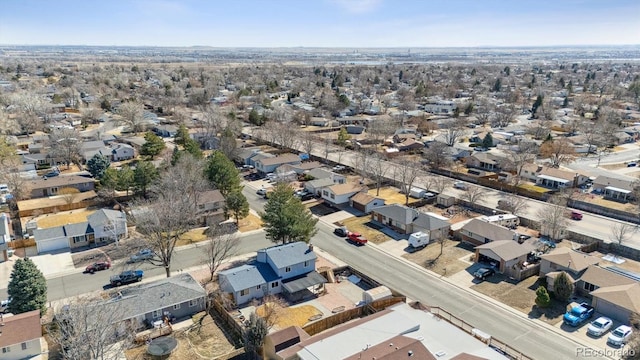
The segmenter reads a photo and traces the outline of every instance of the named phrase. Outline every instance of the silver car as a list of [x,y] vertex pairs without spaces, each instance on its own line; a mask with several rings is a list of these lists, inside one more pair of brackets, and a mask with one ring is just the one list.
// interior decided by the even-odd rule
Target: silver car
[[593,321],[592,321],[588,327],[587,332],[590,335],[597,337],[601,336],[611,329],[613,323],[612,320],[606,317],[600,317]]
[[626,325],[621,325],[614,330],[608,337],[607,343],[616,346],[622,346],[627,343],[628,340],[632,333],[631,327]]

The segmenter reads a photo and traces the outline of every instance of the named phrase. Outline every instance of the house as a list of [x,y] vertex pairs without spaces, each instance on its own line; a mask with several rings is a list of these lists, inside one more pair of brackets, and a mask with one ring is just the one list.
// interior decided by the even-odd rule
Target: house
[[[396,148],[400,151],[416,151],[421,150],[424,148],[424,144],[421,142],[417,141],[413,139],[407,139],[399,143],[395,144]],[[404,135],[408,135],[410,134],[406,134]]]
[[255,167],[259,172],[264,173],[269,173],[274,172],[276,168],[282,165],[287,164],[300,164],[301,160],[299,156],[291,153],[287,153],[276,157],[269,158],[265,158],[255,161]]
[[589,179],[587,176],[572,172],[549,167],[543,167],[538,173],[536,179],[536,184],[553,189],[560,189],[577,187],[586,183]]
[[362,186],[354,183],[345,183],[343,184],[336,184],[323,188],[321,196],[324,200],[334,205],[338,205],[348,203],[350,198],[356,194],[366,189]]
[[224,210],[226,202],[224,197],[219,190],[215,189],[216,190],[211,190],[200,193],[198,199],[198,210],[199,222],[206,226],[216,225],[225,220]]
[[128,233],[126,216],[123,212],[106,209],[101,209],[86,217],[87,221],[48,228],[33,230],[33,233],[38,253],[41,253],[80,247],[87,246],[91,244],[108,242],[127,237]]
[[127,160],[135,158],[135,150],[132,146],[127,144],[118,143],[116,144],[111,144],[111,161],[120,161]]
[[602,193],[605,198],[621,201],[628,201],[633,199],[633,192],[634,186],[632,180],[628,180],[599,175],[593,182],[593,191],[600,193]]
[[526,243],[520,244],[516,241],[510,240],[499,240],[486,243],[475,247],[475,262],[496,262],[498,271],[517,280],[521,280],[521,271],[527,268],[527,263],[528,255],[535,251],[535,247]]
[[457,104],[454,101],[438,100],[437,101],[428,103],[423,106],[425,112],[436,114],[451,114],[457,108]]
[[480,245],[494,241],[505,240],[516,240],[518,236],[516,232],[505,227],[494,223],[484,221],[477,218],[473,218],[458,231],[458,234],[462,241],[475,245]]
[[338,184],[342,184],[346,183],[346,176],[333,172],[326,168],[314,168],[304,173],[315,179],[323,179],[327,178],[332,180],[333,183]]
[[59,190],[66,188],[74,188],[81,192],[91,191],[95,189],[95,181],[93,178],[75,175],[62,175],[60,176],[31,180],[28,186],[31,190],[31,198],[39,198],[58,195]]
[[[520,177],[527,180],[535,183],[537,181],[538,177],[538,173],[542,170],[542,166],[539,165],[534,163],[528,163],[523,165],[520,171]],[[517,169],[512,169],[515,170]]]
[[249,166],[250,165],[251,165],[255,167],[257,162],[263,159],[274,158],[275,158],[275,155],[268,153],[266,153],[261,151],[254,154],[247,160]]
[[247,147],[249,148],[244,148],[237,151],[234,157],[234,160],[238,163],[244,165],[253,165],[249,163],[249,159],[254,156],[261,151],[260,147]]
[[499,158],[491,154],[487,153],[474,153],[465,159],[466,165],[471,167],[488,171],[497,171],[500,169]]
[[296,173],[297,174],[302,174],[311,170],[322,167],[323,166],[320,162],[316,161],[307,161],[300,164],[297,164],[289,165]]
[[600,259],[591,255],[564,247],[560,248],[557,248],[550,252],[541,256],[540,267],[540,276],[546,276],[548,285],[553,286],[553,282],[556,276],[561,272],[565,272],[574,281],[578,279],[588,267],[599,263]]
[[259,250],[255,262],[219,272],[219,281],[220,287],[223,291],[232,295],[236,304],[241,305],[253,299],[261,298],[267,295],[283,293],[289,300],[299,300],[306,297],[315,295],[323,290],[326,279],[315,271],[316,255],[312,246],[302,242],[294,242]]
[[381,198],[372,196],[367,193],[363,192],[359,192],[350,198],[350,206],[355,209],[363,212],[366,214],[370,213],[374,208],[385,205],[385,200]]
[[114,298],[94,304],[102,308],[100,312],[108,311],[112,317],[112,321],[117,323],[126,321],[133,329],[151,328],[165,317],[178,320],[187,318],[206,309],[206,292],[200,284],[188,273],[183,273],[172,277],[134,286],[120,288],[118,293]]
[[45,340],[42,336],[42,326],[40,320],[40,310],[34,310],[16,315],[0,315],[0,360],[14,360],[29,359],[41,355],[43,349],[42,345]]
[[575,288],[576,292],[584,296],[590,296],[590,293],[601,288],[612,286],[627,285],[639,282],[630,277],[622,275],[615,271],[617,268],[604,268],[597,265],[589,265],[587,268],[577,281]]
[[397,204],[375,207],[371,212],[371,219],[389,227],[395,231],[404,234],[411,234],[417,232],[422,232],[428,234],[431,241],[436,241],[448,236],[450,228],[449,220],[433,213],[425,213],[403,205]]
[[157,135],[164,138],[170,138],[175,137],[176,134],[178,129],[178,126],[172,125],[156,125],[152,127],[152,131]]
[[321,196],[322,189],[334,185],[334,183],[332,179],[328,178],[322,178],[320,179],[313,180],[305,182],[305,188],[308,192],[316,195],[317,196]]
[[592,304],[597,312],[605,314],[615,320],[628,324],[633,314],[640,314],[640,283],[635,282],[630,284],[610,286],[597,289],[591,292],[592,300]]
[[506,360],[507,357],[490,348],[487,344],[447,321],[443,321],[432,313],[401,302],[388,307],[373,314],[353,320],[311,336],[300,328],[286,328],[266,336],[264,346],[266,358],[277,360],[295,360],[338,359],[350,360],[365,359],[392,360],[409,359],[432,360],[440,359],[467,360],[487,359],[492,360]]

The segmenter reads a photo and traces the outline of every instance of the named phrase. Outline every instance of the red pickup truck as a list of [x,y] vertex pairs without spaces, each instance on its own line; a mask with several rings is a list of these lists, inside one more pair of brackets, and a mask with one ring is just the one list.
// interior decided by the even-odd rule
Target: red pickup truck
[[364,245],[367,243],[367,239],[362,236],[361,234],[352,232],[349,232],[347,236],[348,241],[349,241],[357,245]]

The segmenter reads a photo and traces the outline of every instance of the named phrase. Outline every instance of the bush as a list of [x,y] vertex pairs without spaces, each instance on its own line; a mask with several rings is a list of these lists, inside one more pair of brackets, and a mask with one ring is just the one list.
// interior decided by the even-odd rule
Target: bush
[[536,296],[535,303],[540,307],[545,308],[549,306],[551,302],[550,296],[545,287],[541,286],[540,285],[536,291]]

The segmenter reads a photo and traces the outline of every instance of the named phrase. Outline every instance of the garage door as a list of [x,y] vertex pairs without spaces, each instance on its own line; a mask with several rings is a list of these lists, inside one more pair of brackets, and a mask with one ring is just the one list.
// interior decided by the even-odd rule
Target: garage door
[[356,202],[352,202],[352,207],[357,210],[364,212],[366,212],[366,210],[365,205]]
[[595,311],[601,314],[612,319],[620,321],[626,324],[629,320],[629,312],[626,310],[612,303],[602,299],[596,299]]
[[65,249],[69,248],[68,238],[61,237],[63,238],[58,238],[41,241],[36,242],[38,253],[50,252],[58,250]]

